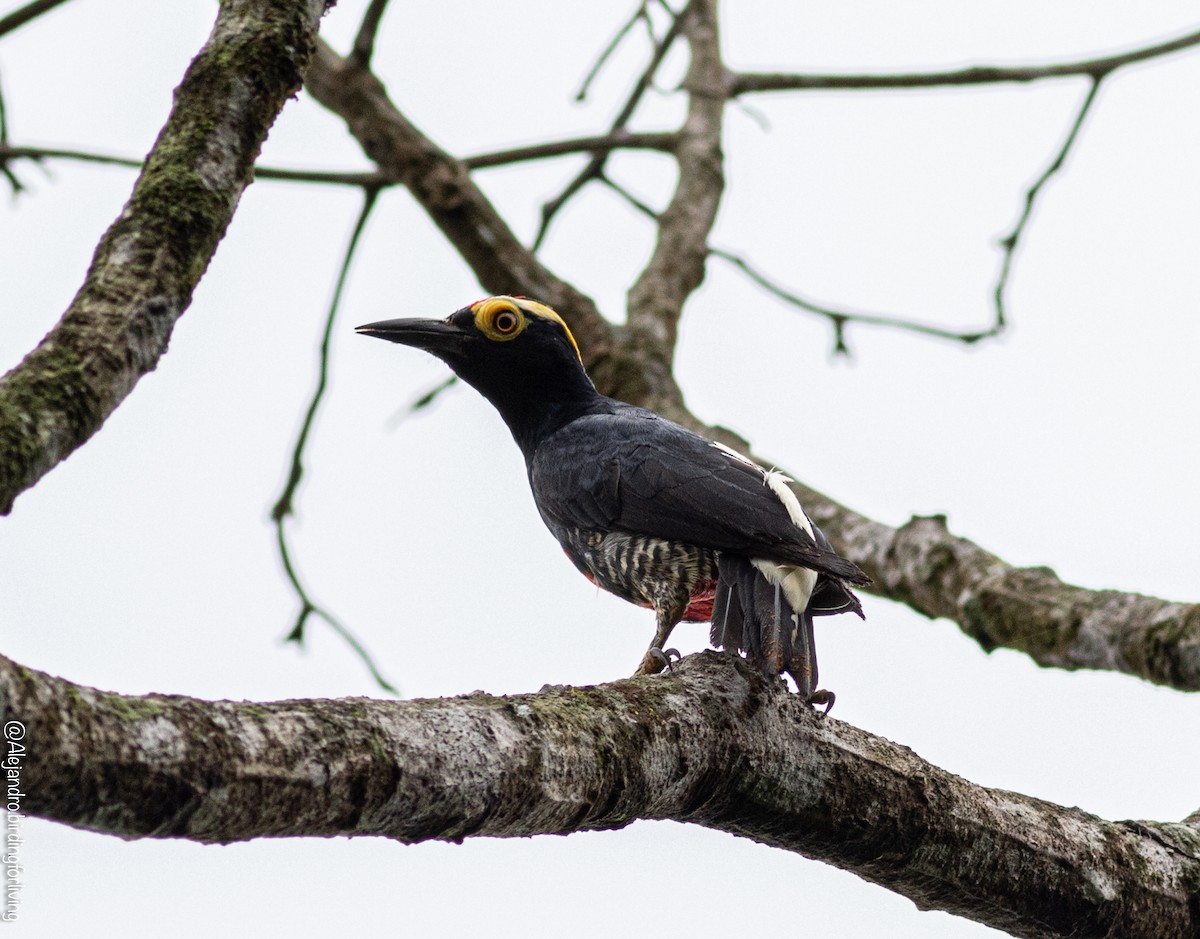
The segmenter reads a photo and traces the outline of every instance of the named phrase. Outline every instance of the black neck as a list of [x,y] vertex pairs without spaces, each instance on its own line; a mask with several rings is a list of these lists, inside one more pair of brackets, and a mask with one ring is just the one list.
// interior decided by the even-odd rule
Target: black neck
[[541,380],[509,384],[500,392],[493,394],[486,388],[478,389],[498,409],[528,463],[542,440],[557,430],[581,416],[606,409],[607,399],[600,395],[582,370],[572,371]]

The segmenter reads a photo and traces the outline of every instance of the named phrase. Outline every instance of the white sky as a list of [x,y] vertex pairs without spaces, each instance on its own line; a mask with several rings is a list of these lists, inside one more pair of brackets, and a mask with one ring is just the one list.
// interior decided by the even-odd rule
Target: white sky
[[[1009,293],[1011,331],[974,351],[887,331],[852,329],[853,362],[831,361],[827,327],[775,303],[717,261],[683,319],[678,374],[693,411],[748,436],[758,452],[860,511],[895,525],[915,514],[948,513],[951,527],[1016,564],[1049,564],[1067,581],[1197,601],[1200,291],[1194,272],[1200,241],[1200,54],[1135,66],[1107,82],[1064,173],[1050,183],[1020,251]],[[316,338],[359,199],[353,191],[261,182],[252,187],[163,360],[90,443],[22,497],[0,527],[0,649],[24,664],[107,690],[255,699],[375,693],[357,659],[316,622],[304,654],[278,644],[296,614],[266,523],[313,378]],[[388,418],[447,374],[431,357],[353,336],[353,325],[396,315],[445,315],[483,292],[403,191],[386,194],[354,268],[334,346],[333,387],[317,426],[292,537],[304,580],[366,643],[407,696],[533,692],[546,683],[600,683],[632,672],[653,629],[649,614],[598,592],[574,572],[535,514],[517,450],[491,407],[464,387],[389,432]],[[297,935],[380,929],[415,936],[639,933],[697,937],[767,929],[833,936],[987,936],[989,929],[933,912],[820,863],[688,825],[639,823],[620,833],[405,847],[374,839],[290,840],[217,847],[119,840],[27,819],[22,929],[29,934],[211,935],[215,929]],[[713,243],[746,254],[789,286],[823,301],[965,327],[987,322],[1000,238],[1016,220],[1024,191],[1054,153],[1086,88],[1081,80],[955,92],[777,95],[748,102],[770,125],[732,108],[726,142],[729,184]],[[895,740],[961,776],[1119,818],[1179,819],[1199,805],[1198,699],[1117,675],[1043,671],[1015,652],[984,654],[952,626],[870,599],[865,624],[845,617],[820,623],[822,683],[839,694],[834,716]],[[396,5],[385,21],[376,62],[399,106],[440,144],[462,155],[604,128],[643,52],[632,44],[609,67],[587,106],[569,99],[628,6],[463,1]],[[759,3],[727,4],[724,43],[732,68],[855,71],[1062,60],[1134,47],[1196,27],[1190,3]],[[0,68],[13,142],[143,155],[159,131],[179,77],[211,27],[212,3],[75,3],[0,42]],[[0,369],[12,367],[56,321],[81,282],[95,244],[128,195],[132,172],[58,164],[15,167],[31,192],[2,202],[0,229]],[[653,233],[605,190],[590,190],[561,217],[545,248],[545,260],[617,316]],[[303,168],[366,167],[338,121],[304,98],[288,106],[269,140],[263,162]],[[578,159],[487,172],[479,181],[525,238],[534,232],[540,206],[580,165]],[[663,156],[619,157],[615,175],[657,205],[673,178]],[[345,1],[326,19],[325,35],[344,51],[365,4]],[[672,126],[678,102],[654,99],[639,128]],[[686,652],[705,647],[706,628],[682,626],[673,642]]]

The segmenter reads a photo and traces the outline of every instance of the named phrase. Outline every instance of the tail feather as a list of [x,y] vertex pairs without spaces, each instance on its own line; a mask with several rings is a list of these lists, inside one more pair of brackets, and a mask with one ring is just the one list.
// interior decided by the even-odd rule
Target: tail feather
[[844,582],[821,574],[818,579],[807,608],[811,615],[816,616],[832,615],[845,612],[852,612],[865,619],[860,601]]
[[802,695],[808,700],[816,689],[818,673],[813,630],[813,616],[845,612],[863,613],[858,599],[844,582],[826,575],[820,575],[804,609],[795,610],[781,584],[772,584],[749,558],[723,553],[718,560],[718,582],[715,593],[710,640],[715,646],[745,654],[748,660],[772,678],[785,672],[792,677]]

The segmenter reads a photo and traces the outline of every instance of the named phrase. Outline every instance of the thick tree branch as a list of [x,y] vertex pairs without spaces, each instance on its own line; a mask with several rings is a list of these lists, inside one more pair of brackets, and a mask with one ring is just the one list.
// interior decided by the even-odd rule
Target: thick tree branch
[[265,703],[209,702],[174,696],[124,697],[78,686],[0,659],[0,705],[5,721],[22,725],[26,813],[128,838],[175,837],[222,843],[266,836],[377,835],[410,842],[622,828],[636,819],[672,819],[718,829],[843,867],[909,897],[923,908],[951,911],[1022,936],[1192,936],[1200,925],[1194,894],[1200,875],[1200,824],[1111,821],[1021,795],[977,786],[923,761],[910,750],[815,712],[729,654],[706,653],[686,659],[670,675],[590,687],[546,687],[538,694],[498,698],[478,693],[456,699],[392,702],[357,699]]
[[896,529],[868,519],[801,484],[795,486],[807,511],[845,553],[875,579],[870,592],[898,601],[927,616],[949,618],[988,651],[1002,646],[1024,652],[1043,666],[1118,671],[1181,690],[1200,691],[1200,604],[1172,602],[1139,594],[1113,590],[1091,590],[1063,583],[1049,567],[1016,568],[970,541],[948,532],[944,517],[916,517]]
[[265,135],[286,100],[298,89],[325,5],[321,0],[275,0],[269,3],[231,0],[222,4],[213,32],[177,89],[173,109],[121,214],[100,241],[84,283],[61,320],[38,347],[0,381],[0,515],[10,511],[15,498],[93,435],[139,380],[156,365],[234,213]]
[[899,74],[857,74],[731,73],[727,76],[727,88],[730,98],[753,92],[818,90],[862,90],[907,89],[1016,82],[1021,83],[1062,77],[1085,76],[1098,80],[1126,65],[1159,57],[1200,45],[1200,30],[1166,41],[1119,54],[1074,62],[1035,66],[996,67],[980,66],[935,72]]

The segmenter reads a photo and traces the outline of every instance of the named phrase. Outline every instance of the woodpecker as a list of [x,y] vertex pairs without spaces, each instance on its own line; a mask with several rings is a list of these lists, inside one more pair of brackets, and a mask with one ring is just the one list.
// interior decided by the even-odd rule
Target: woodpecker
[[586,374],[578,345],[562,318],[548,306],[524,297],[494,296],[463,307],[445,319],[394,319],[357,327],[358,333],[422,349],[436,356],[496,407],[522,452],[538,512],[573,564],[595,585],[656,612],[656,632],[636,674],[652,674],[670,666],[672,650],[663,649],[677,623],[711,621],[711,640],[716,646],[742,653],[772,678],[788,672],[806,702],[832,706],[833,694],[818,688],[812,617],[844,612],[863,613],[851,586],[871,582],[856,565],[835,553],[824,534],[808,518],[784,476],[656,414],[600,394]]

